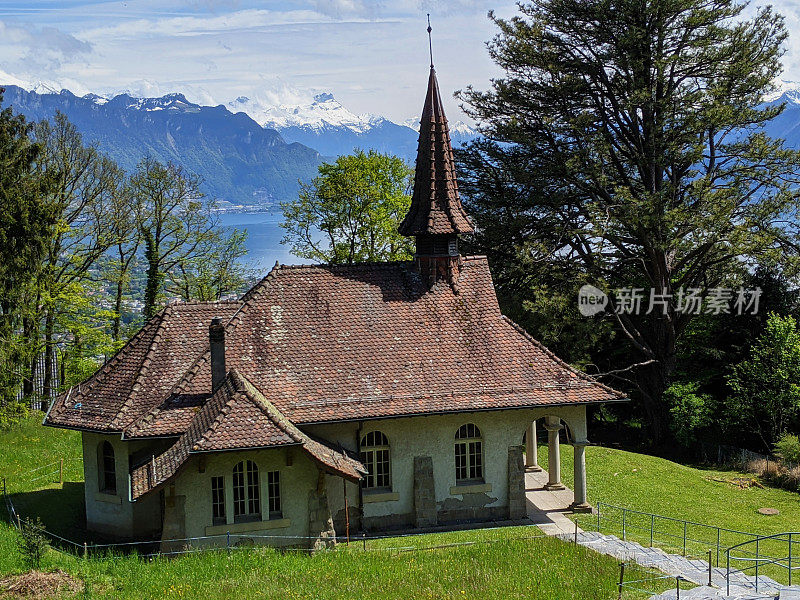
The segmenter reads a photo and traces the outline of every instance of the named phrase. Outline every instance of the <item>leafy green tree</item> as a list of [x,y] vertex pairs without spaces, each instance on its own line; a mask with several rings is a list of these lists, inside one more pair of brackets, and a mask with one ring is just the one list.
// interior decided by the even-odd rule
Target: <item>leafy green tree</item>
[[485,136],[459,154],[462,187],[479,229],[473,243],[491,256],[502,294],[508,289],[521,299],[541,281],[567,290],[587,281],[603,289],[642,288],[673,296],[666,310],[636,315],[607,311],[604,318],[611,321],[628,348],[616,354],[617,368],[640,398],[655,442],[663,440],[670,414],[663,397],[676,367],[678,342],[695,315],[676,309],[679,288],[714,288],[742,274],[748,260],[774,259],[796,264],[798,244],[796,226],[800,154],[765,136],[760,125],[779,114],[783,107],[761,105],[779,71],[786,31],[781,17],[765,7],[747,20],[742,14],[745,5],[729,0],[710,3],[700,0],[602,0],[542,0],[520,5],[520,14],[509,20],[492,17],[500,32],[489,45],[491,57],[504,72],[486,93],[469,88],[459,96]]
[[149,319],[157,312],[168,276],[178,265],[198,257],[199,253],[214,237],[215,222],[199,188],[200,181],[198,177],[187,172],[181,167],[172,163],[162,164],[152,159],[144,159],[131,180],[137,213],[138,225],[147,265],[147,280],[144,298],[144,316]]
[[246,241],[248,232],[235,230],[229,233],[217,228],[197,253],[177,263],[170,274],[169,290],[184,300],[192,299],[206,301],[218,300],[227,295],[243,291],[248,285],[247,269],[243,266],[241,261],[247,254]]
[[725,404],[725,416],[731,430],[755,431],[767,451],[792,427],[797,428],[800,412],[800,333],[795,317],[784,317],[771,312],[764,331],[751,348],[747,358],[732,368],[727,379],[732,393]]
[[[34,129],[35,136],[42,146],[42,153],[37,164],[41,170],[56,173],[49,201],[58,219],[58,224],[48,242],[42,273],[38,281],[40,306],[43,324],[43,397],[48,400],[54,388],[52,379],[54,354],[57,345],[69,344],[70,330],[57,330],[57,321],[73,322],[83,310],[83,297],[93,284],[94,272],[101,258],[110,247],[119,241],[114,237],[117,232],[110,226],[108,209],[122,184],[124,175],[114,162],[101,154],[94,146],[85,144],[79,130],[61,113],[57,113],[52,121],[41,121]],[[106,319],[94,322],[99,334],[105,337]]]
[[[30,340],[36,338],[30,334],[36,331],[37,316],[36,279],[40,273],[48,242],[55,229],[57,217],[48,199],[53,182],[53,173],[38,171],[36,165],[41,153],[41,146],[32,139],[32,127],[23,116],[14,114],[10,107],[0,111],[0,405],[14,400],[35,352]],[[2,91],[0,87],[0,104],[2,104]]]
[[282,204],[284,220],[282,227],[287,231],[283,242],[290,244],[294,255],[324,263],[345,263],[391,261],[409,259],[413,254],[411,242],[396,231],[410,204],[409,188],[413,172],[402,159],[373,151],[365,152],[358,149],[354,154],[339,157],[332,163],[324,163],[319,168],[319,175],[310,183],[302,184],[298,200]]

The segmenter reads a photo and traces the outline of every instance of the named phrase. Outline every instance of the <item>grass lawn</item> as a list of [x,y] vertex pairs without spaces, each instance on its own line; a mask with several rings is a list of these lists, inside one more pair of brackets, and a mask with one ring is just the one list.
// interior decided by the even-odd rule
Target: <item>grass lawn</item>
[[[62,569],[87,584],[89,592],[81,597],[122,599],[165,598],[240,599],[244,598],[395,599],[420,598],[487,598],[545,597],[557,600],[587,599],[610,600],[615,597],[619,568],[616,560],[558,540],[538,537],[539,532],[532,526],[452,532],[369,541],[366,554],[359,543],[314,555],[261,549],[195,554],[173,559],[144,560],[131,556],[97,556],[87,560],[50,550],[43,565],[44,569]],[[0,433],[0,477],[8,477],[8,489],[23,516],[39,514],[49,530],[76,538],[82,518],[83,475],[80,463],[80,437],[77,433],[40,427],[41,415],[10,431]],[[8,523],[0,523],[0,577],[26,571],[16,546],[16,533]],[[65,488],[58,485],[58,464],[30,473],[30,470],[56,461],[65,457]],[[475,544],[437,548],[433,546],[467,541]],[[391,548],[419,548],[415,551],[398,551]]]

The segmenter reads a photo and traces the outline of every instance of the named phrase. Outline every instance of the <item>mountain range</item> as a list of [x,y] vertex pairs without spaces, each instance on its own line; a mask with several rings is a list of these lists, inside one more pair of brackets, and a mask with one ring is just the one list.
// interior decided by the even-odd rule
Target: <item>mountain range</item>
[[[203,177],[203,192],[229,207],[270,208],[278,202],[296,197],[300,181],[307,181],[314,177],[321,161],[352,152],[354,148],[372,149],[397,155],[412,163],[416,154],[418,121],[413,119],[398,124],[374,114],[355,115],[328,93],[317,94],[307,101],[293,104],[278,104],[240,97],[224,105],[205,106],[188,101],[184,95],[176,93],[154,98],[140,98],[124,92],[110,97],[93,94],[78,96],[65,89],[59,91],[40,85],[29,90],[17,85],[5,85],[4,103],[33,120],[50,118],[59,110],[71,120],[89,143],[93,143],[128,171],[133,170],[141,159],[149,156],[164,161],[170,160]],[[800,149],[800,85],[782,81],[777,92],[766,100],[770,103],[786,102],[786,110],[764,126],[767,135],[785,139],[788,146]],[[464,122],[454,121],[450,126],[454,147],[475,138],[477,132]]]
[[[415,156],[418,133],[412,125],[398,124],[374,115],[355,115],[328,94],[318,94],[305,104],[271,106],[241,96],[226,105],[205,106],[188,101],[184,95],[176,93],[154,98],[140,98],[124,92],[110,97],[93,94],[78,96],[67,90],[58,91],[45,85],[38,85],[29,90],[17,85],[5,85],[4,103],[33,121],[52,118],[56,111],[64,113],[83,135],[85,140],[96,145],[125,169],[131,172],[144,157],[175,162],[201,177],[203,191],[224,206],[269,207],[296,196],[300,181],[308,181],[316,175],[318,165],[324,160],[352,152],[354,148],[372,149],[397,155],[411,162]],[[454,123],[453,138],[455,144],[475,137],[475,132],[462,123]]]

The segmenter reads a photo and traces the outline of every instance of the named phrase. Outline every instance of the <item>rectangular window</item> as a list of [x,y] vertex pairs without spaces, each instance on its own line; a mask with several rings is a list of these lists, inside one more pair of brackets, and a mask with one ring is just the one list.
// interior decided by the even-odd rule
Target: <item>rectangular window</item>
[[468,479],[467,458],[467,447],[466,443],[455,443],[455,450],[456,480],[463,480]]
[[391,488],[390,461],[390,453],[388,448],[384,449],[373,449],[362,451],[362,462],[368,471],[363,484],[365,489],[384,488]]
[[214,525],[226,524],[225,496],[224,485],[224,477],[211,477],[212,501],[212,521]]
[[472,479],[479,479],[483,477],[482,462],[482,443],[479,441],[469,443],[469,477]]
[[268,494],[269,518],[281,518],[282,516],[280,486],[280,471],[272,471],[267,473],[268,481]]
[[248,460],[247,465],[248,504],[248,514],[253,515],[260,514],[261,510],[260,505],[259,476],[256,464]]
[[245,502],[245,497],[244,474],[241,469],[234,469],[233,476],[233,492],[234,514],[236,516],[246,515]]

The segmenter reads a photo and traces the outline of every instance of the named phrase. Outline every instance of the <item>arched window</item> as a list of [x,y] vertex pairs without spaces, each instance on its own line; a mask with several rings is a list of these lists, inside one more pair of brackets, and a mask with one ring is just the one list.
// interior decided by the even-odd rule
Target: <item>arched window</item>
[[239,462],[233,469],[233,492],[234,522],[243,522],[261,520],[260,488],[258,467],[252,460]]
[[456,477],[457,482],[483,481],[483,459],[482,436],[478,427],[471,423],[460,426],[455,437],[455,455]]
[[368,471],[364,484],[365,489],[391,488],[390,448],[387,437],[381,431],[373,431],[366,434],[361,441],[361,459]]
[[112,444],[108,441],[103,441],[99,447],[98,458],[99,490],[104,493],[113,494],[117,494],[115,455]]

